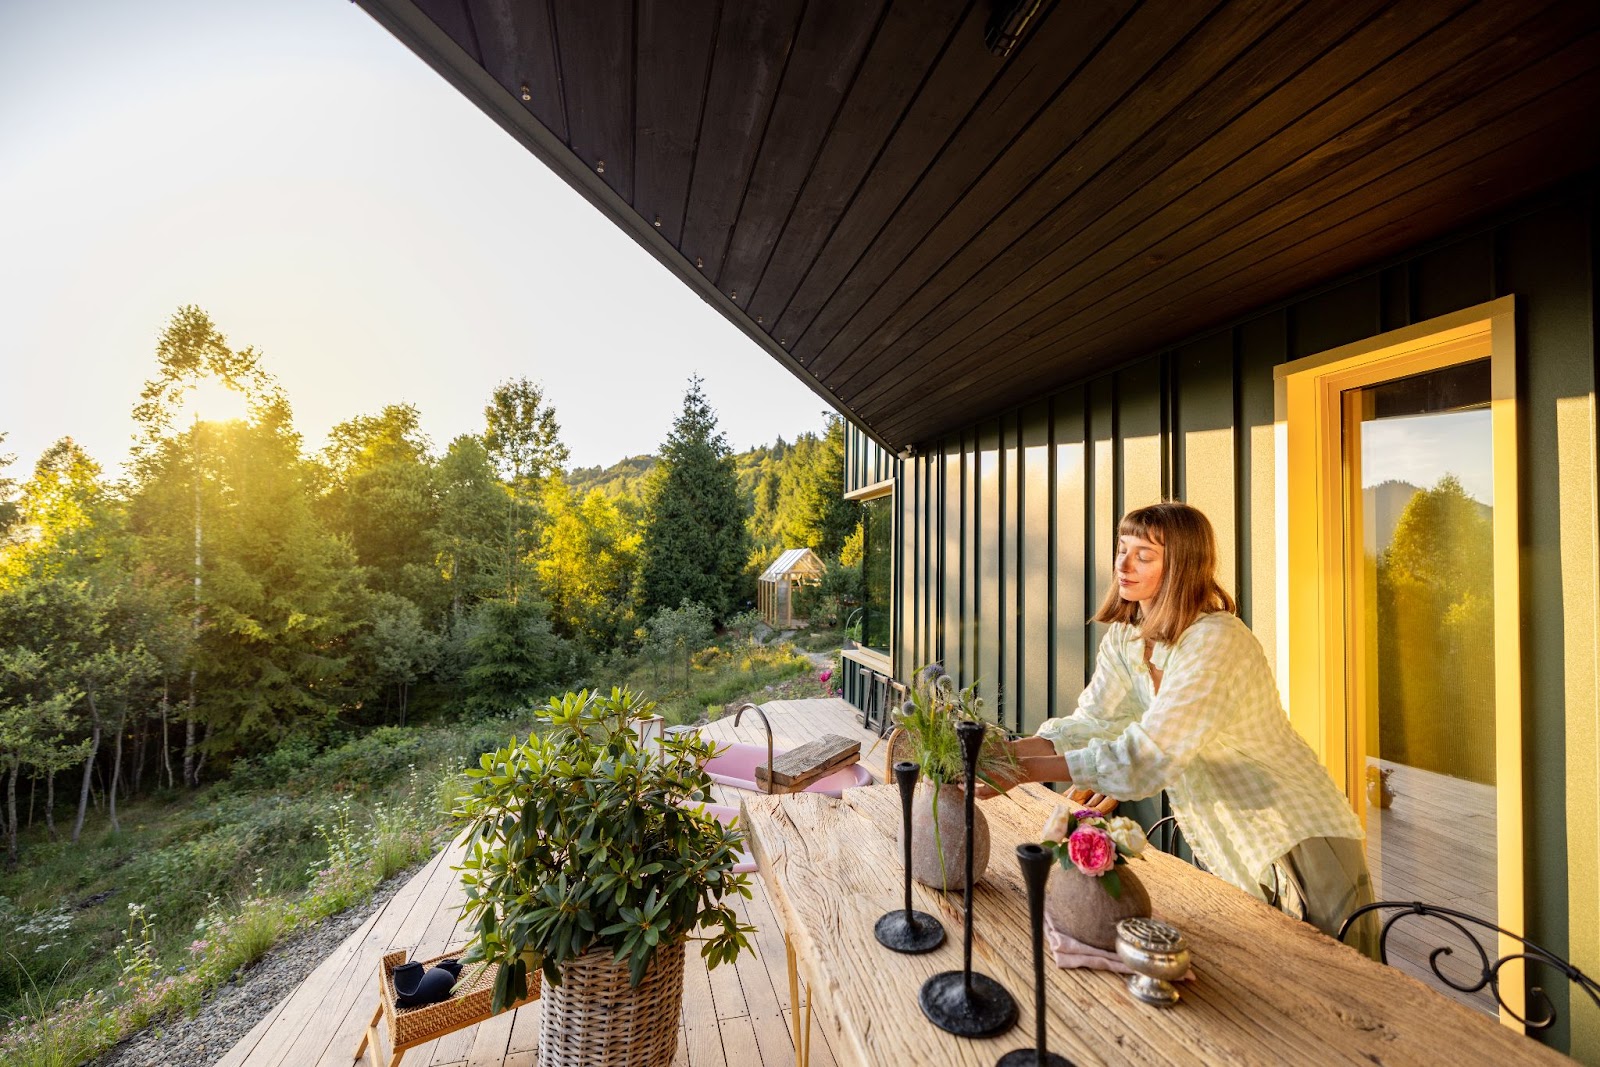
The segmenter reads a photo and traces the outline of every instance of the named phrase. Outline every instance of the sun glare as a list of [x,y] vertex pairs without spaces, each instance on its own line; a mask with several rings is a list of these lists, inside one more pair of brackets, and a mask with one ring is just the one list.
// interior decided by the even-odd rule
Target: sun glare
[[207,378],[186,388],[179,422],[199,421],[224,422],[247,419],[249,415],[248,403],[243,393],[216,378]]

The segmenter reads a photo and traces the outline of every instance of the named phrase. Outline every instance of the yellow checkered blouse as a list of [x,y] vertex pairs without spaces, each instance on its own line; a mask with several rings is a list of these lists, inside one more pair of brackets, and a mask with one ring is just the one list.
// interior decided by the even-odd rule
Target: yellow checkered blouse
[[1307,743],[1290,727],[1264,652],[1246,625],[1234,615],[1219,611],[1201,616],[1172,644],[1155,643],[1150,663],[1163,674],[1158,695],[1143,657],[1143,640],[1134,626],[1114,623],[1101,641],[1095,673],[1072,715],[1047,721],[1037,730],[1065,757],[1074,785],[1125,800],[1138,800],[1166,789],[1178,823],[1197,858],[1213,873],[1261,898],[1271,863],[1306,838],[1322,837],[1362,838],[1361,825]]

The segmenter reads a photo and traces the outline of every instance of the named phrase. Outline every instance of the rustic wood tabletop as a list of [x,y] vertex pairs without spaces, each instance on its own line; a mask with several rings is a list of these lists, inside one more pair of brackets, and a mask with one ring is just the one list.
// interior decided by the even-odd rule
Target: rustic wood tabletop
[[[1174,1009],[1153,1008],[1131,999],[1121,975],[1046,966],[1046,1011],[1050,1050],[1079,1064],[1438,1064],[1570,1063],[1566,1058],[1486,1015],[1461,1006],[1392,967],[1382,966],[1193,866],[1150,849],[1132,868],[1150,891],[1156,915],[1181,929],[1192,951],[1195,980],[1181,984],[1182,1000]],[[1017,1027],[1000,1037],[975,1041],[951,1036],[929,1024],[918,1007],[917,992],[929,975],[961,968],[962,897],[916,885],[913,906],[941,918],[949,935],[939,949],[922,956],[894,955],[875,942],[872,926],[883,913],[903,905],[902,869],[896,835],[902,812],[894,786],[851,789],[839,801],[814,794],[745,797],[744,822],[770,896],[838,1063],[877,1067],[931,1063],[991,1066],[1010,1049],[1032,1046],[1035,1027],[1032,958],[1024,884],[1015,857],[1016,845],[1033,840],[1059,796],[1037,785],[981,802],[994,842],[987,874],[975,889],[973,967],[1007,987],[1022,1009]]]

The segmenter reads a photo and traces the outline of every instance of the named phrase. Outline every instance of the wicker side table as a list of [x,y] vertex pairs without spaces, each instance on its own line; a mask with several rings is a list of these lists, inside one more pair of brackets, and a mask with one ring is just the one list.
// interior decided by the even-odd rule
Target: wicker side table
[[[498,964],[471,966],[466,973],[473,975],[468,984],[446,1001],[404,1009],[396,1006],[397,993],[393,981],[393,971],[408,960],[408,952],[398,951],[386,954],[380,962],[378,975],[379,1005],[352,1057],[360,1060],[365,1052],[371,1067],[384,1067],[379,1061],[379,1020],[383,1019],[392,1054],[386,1067],[397,1067],[406,1051],[419,1045],[490,1018],[494,986],[498,973]],[[536,971],[529,975],[529,996],[516,1004],[513,1008],[540,998],[540,973]],[[459,958],[460,952],[446,954],[422,961],[425,968],[445,959]]]

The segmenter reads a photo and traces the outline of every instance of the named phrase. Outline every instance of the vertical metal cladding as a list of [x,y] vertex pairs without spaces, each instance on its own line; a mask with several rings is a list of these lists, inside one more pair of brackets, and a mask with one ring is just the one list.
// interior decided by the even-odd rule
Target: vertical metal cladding
[[[847,485],[856,488],[881,480],[897,465],[895,672],[903,681],[927,659],[940,658],[964,685],[976,681],[1001,723],[1030,733],[1047,716],[1069,713],[1091,670],[1102,627],[1087,623],[1109,584],[1116,519],[1125,510],[1169,495],[1204,508],[1218,533],[1222,578],[1238,596],[1242,615],[1271,654],[1277,640],[1273,368],[1281,363],[1514,291],[1526,316],[1524,426],[1553,427],[1559,399],[1594,395],[1596,372],[1594,193],[1585,190],[1532,207],[1502,223],[1271,308],[1240,322],[917,447],[910,459],[896,460],[856,431],[848,435]],[[1525,645],[1527,752],[1548,767],[1564,760],[1566,673],[1596,668],[1563,655],[1566,621],[1597,603],[1595,588],[1564,586],[1559,551],[1531,548],[1525,604],[1561,605],[1558,611],[1529,611],[1542,635]],[[1530,773],[1530,873],[1542,886],[1529,917],[1530,937],[1560,947],[1568,934],[1566,804],[1562,775]],[[1520,473],[1531,517],[1523,535],[1529,546],[1555,545],[1572,531],[1542,528],[1540,515],[1558,515],[1559,480],[1577,464],[1594,476],[1597,455],[1534,428]],[[1600,533],[1590,529],[1584,550],[1594,552]]]

